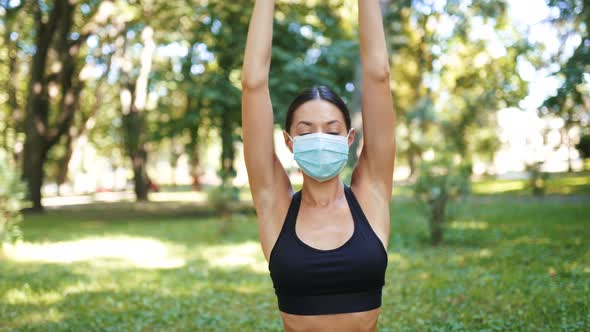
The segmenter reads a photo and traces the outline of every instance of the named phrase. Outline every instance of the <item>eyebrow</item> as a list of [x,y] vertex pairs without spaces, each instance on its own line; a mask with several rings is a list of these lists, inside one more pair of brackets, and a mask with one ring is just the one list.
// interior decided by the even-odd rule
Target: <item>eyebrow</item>
[[[311,122],[305,121],[299,121],[297,124],[297,126],[302,125],[300,124],[310,126],[313,124]],[[340,122],[337,120],[333,120],[323,123],[327,125],[336,124],[334,123],[338,124]]]

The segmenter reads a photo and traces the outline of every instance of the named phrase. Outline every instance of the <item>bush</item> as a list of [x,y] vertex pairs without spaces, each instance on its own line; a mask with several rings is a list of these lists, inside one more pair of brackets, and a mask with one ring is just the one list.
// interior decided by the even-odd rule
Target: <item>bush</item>
[[231,183],[231,179],[225,179],[221,185],[211,188],[208,192],[208,201],[210,205],[214,210],[217,216],[221,218],[220,228],[219,230],[221,234],[226,234],[230,229],[232,216],[234,208],[232,204],[239,200],[239,191]]
[[22,234],[17,224],[22,220],[22,216],[20,212],[22,202],[25,196],[26,189],[25,185],[21,180],[20,173],[10,162],[5,151],[0,150],[0,249],[4,243],[10,243],[22,238]]
[[538,161],[526,164],[526,170],[529,174],[529,179],[528,186],[532,191],[533,196],[543,196],[546,191],[546,182],[548,178],[549,174],[546,172],[542,171],[542,167],[543,163],[542,161]]
[[444,224],[448,215],[447,205],[461,196],[470,192],[470,186],[469,177],[471,173],[471,165],[454,163],[449,155],[445,155],[432,161],[422,161],[420,168],[418,177],[413,187],[415,199],[427,206],[428,215],[431,234],[431,241],[432,245],[438,245],[443,241]]

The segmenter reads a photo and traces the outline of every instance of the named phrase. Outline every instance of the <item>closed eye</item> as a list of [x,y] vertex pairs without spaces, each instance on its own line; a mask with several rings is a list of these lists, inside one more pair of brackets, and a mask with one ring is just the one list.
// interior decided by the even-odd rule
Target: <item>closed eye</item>
[[[327,134],[334,135],[340,135],[340,133],[338,132],[330,132]],[[302,133],[298,135],[300,136],[304,136],[312,133]]]

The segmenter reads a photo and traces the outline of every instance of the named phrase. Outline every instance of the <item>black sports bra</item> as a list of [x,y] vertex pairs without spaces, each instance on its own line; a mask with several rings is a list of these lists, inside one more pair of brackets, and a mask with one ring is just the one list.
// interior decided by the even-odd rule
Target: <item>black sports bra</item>
[[388,260],[388,256],[383,244],[373,230],[350,188],[344,184],[345,194],[354,222],[354,232],[350,239],[338,248],[324,250],[311,247],[298,238],[295,231],[295,225],[301,201],[301,191],[296,192],[292,198],[288,212],[277,240],[271,251],[268,266],[278,302],[278,306],[281,311],[291,314],[304,315],[316,315],[357,312],[371,310],[381,306],[382,287],[385,283],[385,276]]

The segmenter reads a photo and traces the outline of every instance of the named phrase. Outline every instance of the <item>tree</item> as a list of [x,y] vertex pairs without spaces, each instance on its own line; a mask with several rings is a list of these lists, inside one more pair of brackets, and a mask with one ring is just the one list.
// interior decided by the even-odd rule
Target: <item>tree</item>
[[[392,70],[394,101],[399,121],[399,150],[407,161],[411,174],[416,180],[414,191],[416,198],[428,206],[432,243],[436,245],[442,241],[447,204],[455,198],[468,192],[470,174],[475,153],[493,155],[493,150],[499,146],[492,138],[495,132],[496,110],[517,104],[526,92],[526,83],[516,75],[517,58],[528,51],[528,46],[509,23],[506,2],[501,0],[489,1],[472,1],[467,7],[463,1],[449,1],[445,3],[430,2],[415,0],[390,2],[387,14],[388,41],[392,52]],[[480,29],[496,32],[495,39],[484,38],[476,33]]]
[[[91,65],[86,64],[81,61],[80,66],[82,67],[81,76],[88,76],[90,74],[83,74],[85,70],[89,70],[96,63],[104,63],[104,71],[97,77],[93,80],[89,77],[85,80],[81,80],[81,90],[77,93],[82,94],[86,93],[93,96],[86,96],[84,104],[77,103],[78,108],[75,113],[72,128],[64,133],[65,138],[65,142],[61,147],[63,151],[56,163],[57,170],[56,181],[58,188],[58,194],[61,194],[61,187],[66,183],[69,172],[69,164],[71,160],[76,142],[92,128],[93,128],[102,105],[106,101],[107,77],[111,71],[112,59],[113,52],[104,53],[96,48],[90,49],[87,57],[93,56],[93,60]],[[85,96],[80,96],[79,99]]]
[[[41,201],[41,190],[44,178],[44,166],[49,151],[70,128],[78,106],[82,82],[78,80],[79,74],[78,60],[83,44],[94,29],[108,19],[113,10],[110,2],[106,1],[95,7],[92,16],[85,19],[77,32],[74,15],[77,4],[66,0],[57,0],[52,7],[43,6],[36,1],[31,2],[31,10],[35,19],[35,51],[32,57],[24,123],[26,137],[23,152],[23,174],[28,186],[28,197],[33,203],[31,210],[40,212],[43,208]],[[51,91],[59,91],[59,95]],[[50,119],[55,119],[51,124]]]
[[[387,15],[389,43],[392,53],[392,72],[395,109],[400,120],[399,133],[399,150],[408,162],[411,175],[415,175],[415,171],[431,140],[428,136],[444,130],[442,138],[454,147],[469,164],[474,153],[493,154],[493,151],[485,153],[482,149],[492,149],[499,146],[491,140],[495,126],[495,113],[498,109],[517,104],[526,92],[526,83],[515,74],[518,57],[526,53],[529,47],[509,23],[506,1],[475,1],[466,7],[462,1],[449,1],[445,4],[406,0],[393,2],[388,7]],[[485,28],[495,31],[497,40],[489,40],[479,36],[474,31]],[[479,135],[480,130],[486,130],[488,135]],[[437,123],[442,126],[435,131]]]
[[471,173],[470,164],[462,163],[452,151],[443,153],[439,153],[434,160],[426,160],[421,163],[419,175],[414,185],[414,195],[417,200],[426,206],[425,210],[429,221],[431,240],[432,246],[437,246],[443,241],[444,227],[448,214],[448,204],[464,196],[470,192],[469,174]]
[[391,74],[394,81],[393,88],[394,109],[400,122],[398,133],[400,137],[398,148],[400,155],[406,159],[410,170],[410,178],[415,176],[425,148],[426,134],[434,121],[433,104],[438,92],[431,87],[428,80],[433,74],[433,63],[438,59],[437,46],[441,41],[433,26],[442,14],[428,7],[420,1],[404,0],[406,1],[390,1],[386,8],[385,17],[389,48],[391,49],[392,65]]
[[155,49],[154,34],[154,29],[150,26],[146,26],[140,31],[141,37],[142,49],[140,55],[140,59],[139,72],[136,76],[132,74],[133,67],[131,66],[122,72],[121,81],[121,110],[123,117],[123,125],[125,141],[125,148],[128,156],[131,160],[134,176],[134,190],[137,201],[148,200],[149,180],[146,169],[147,154],[145,134],[146,108],[148,89],[148,81],[151,70],[153,54]]
[[588,124],[587,115],[590,111],[590,83],[585,76],[590,70],[590,3],[586,1],[564,0],[549,0],[547,5],[556,10],[560,15],[550,20],[559,32],[561,40],[564,42],[570,38],[579,37],[579,43],[569,58],[563,60],[562,53],[557,54],[550,62],[555,63],[561,63],[560,69],[554,72],[554,76],[562,78],[562,83],[555,95],[548,98],[544,101],[543,106],[540,110],[540,115],[556,115],[564,120],[564,125],[561,133],[568,152],[568,171],[572,171],[570,150],[573,145],[573,141],[570,136],[571,128]]

